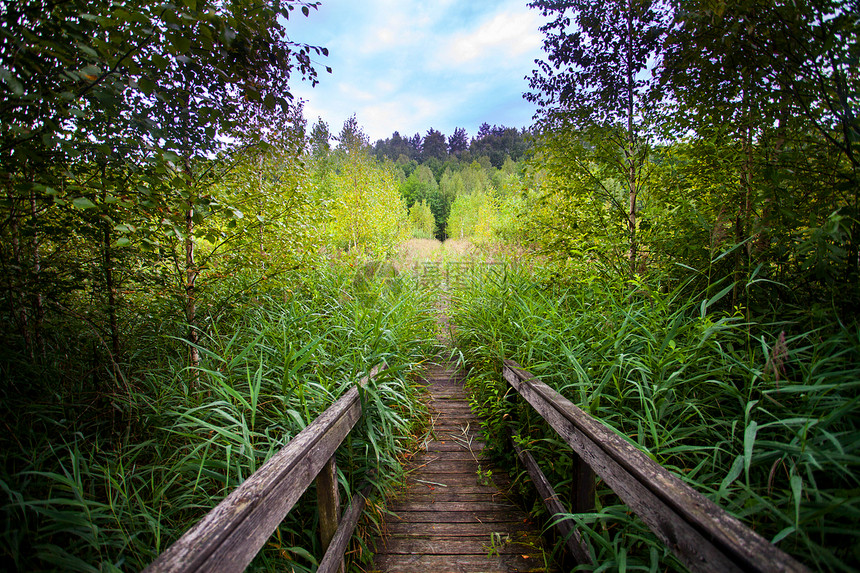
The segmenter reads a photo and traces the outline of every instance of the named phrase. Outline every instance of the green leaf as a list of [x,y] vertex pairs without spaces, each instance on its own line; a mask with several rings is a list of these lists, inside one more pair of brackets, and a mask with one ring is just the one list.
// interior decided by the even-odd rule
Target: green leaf
[[790,480],[790,484],[794,501],[795,511],[795,526],[799,526],[800,505],[802,497],[802,493],[803,481],[802,477],[796,474],[792,474]]
[[12,74],[8,69],[4,68],[0,68],[0,80],[7,84],[12,91],[16,96],[22,96],[24,92],[23,86],[19,80],[15,77]]
[[751,421],[745,430],[744,435],[744,468],[747,482],[749,483],[749,472],[757,430],[757,422]]
[[87,198],[83,197],[79,197],[74,199],[73,199],[72,203],[76,208],[81,209],[86,209],[95,208],[96,206],[92,201]]

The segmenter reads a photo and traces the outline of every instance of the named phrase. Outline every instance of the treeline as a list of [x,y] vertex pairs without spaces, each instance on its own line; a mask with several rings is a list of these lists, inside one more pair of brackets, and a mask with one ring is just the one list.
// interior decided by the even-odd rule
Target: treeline
[[403,164],[412,161],[422,164],[427,164],[437,175],[445,170],[441,165],[452,158],[456,158],[459,163],[486,162],[499,170],[508,158],[516,162],[524,157],[530,146],[528,130],[482,123],[476,136],[470,139],[464,128],[455,128],[454,133],[447,137],[439,131],[432,128],[422,137],[418,132],[411,137],[404,137],[395,131],[389,139],[375,141],[373,151],[377,158],[381,160],[385,158]]
[[[533,143],[529,130],[484,124],[470,141],[464,128],[457,128],[449,138],[432,127],[423,137],[419,134],[404,139],[397,131],[390,137],[370,145],[363,134],[357,139],[350,139],[370,157],[374,157],[378,166],[393,175],[409,211],[413,237],[444,240],[449,237],[488,240],[508,236],[507,229],[517,211],[515,204],[525,190],[528,170],[524,162]],[[324,156],[335,145],[339,149],[348,144],[343,135],[335,136],[326,122],[321,117],[310,131],[310,145],[316,157]],[[360,130],[354,116],[345,123]]]

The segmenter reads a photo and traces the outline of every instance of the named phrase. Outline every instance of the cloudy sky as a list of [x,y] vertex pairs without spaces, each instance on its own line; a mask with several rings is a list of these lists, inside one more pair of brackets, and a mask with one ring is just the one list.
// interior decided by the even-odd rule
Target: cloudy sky
[[[321,115],[335,134],[353,113],[372,141],[389,137],[396,130],[403,135],[425,134],[431,127],[451,136],[455,127],[464,127],[472,138],[482,122],[513,127],[529,126],[535,108],[521,97],[529,87],[526,78],[534,67],[534,60],[541,57],[540,13],[528,8],[525,0],[323,0],[322,5],[306,19],[300,13],[289,20],[288,29],[292,40],[328,47],[330,56],[314,58],[322,80],[314,89],[306,82],[293,82],[293,94],[306,100],[305,115],[311,125]],[[334,69],[332,74],[325,73],[326,64]]]

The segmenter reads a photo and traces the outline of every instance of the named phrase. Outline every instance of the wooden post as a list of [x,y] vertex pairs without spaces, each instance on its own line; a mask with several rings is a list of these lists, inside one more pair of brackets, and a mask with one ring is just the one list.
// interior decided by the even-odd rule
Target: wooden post
[[551,517],[551,521],[562,539],[576,564],[593,564],[587,546],[580,533],[574,526],[573,521],[561,518],[566,513],[556,493],[536,462],[530,452],[520,447],[517,442],[515,437],[511,437],[510,441],[516,453],[528,472],[533,484]]
[[571,484],[570,500],[571,506],[571,513],[588,513],[593,511],[595,507],[595,474],[590,465],[586,462],[575,452],[571,452],[572,463],[571,474],[572,479]]
[[[336,456],[332,455],[322,468],[316,479],[318,502],[319,521],[320,535],[323,551],[327,550],[337,530],[340,519],[340,504],[337,475]],[[345,571],[342,561],[340,571]]]

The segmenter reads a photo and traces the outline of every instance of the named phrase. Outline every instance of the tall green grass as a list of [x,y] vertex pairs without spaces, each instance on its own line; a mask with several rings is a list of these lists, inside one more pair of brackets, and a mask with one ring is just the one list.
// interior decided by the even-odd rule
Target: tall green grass
[[[504,279],[480,281],[458,295],[452,307],[458,345],[473,368],[472,380],[495,437],[507,435],[501,428],[515,418],[560,492],[566,491],[570,462],[566,447],[528,407],[514,401],[498,373],[502,357],[515,360],[637,446],[641,450],[783,549],[816,570],[855,571],[860,558],[860,335],[856,321],[809,328],[801,321],[747,321],[741,313],[718,311],[732,285],[719,283],[707,292],[692,295],[682,287],[666,293],[649,284],[615,285],[595,275],[568,286],[511,272]],[[598,569],[675,570],[685,569],[608,489],[600,487],[597,512],[571,516],[587,526]],[[501,455],[508,456],[501,441],[494,444]]]
[[[348,495],[366,480],[383,489],[402,472],[398,457],[425,413],[409,374],[433,349],[435,324],[427,295],[420,294],[406,278],[355,282],[352,271],[332,268],[292,279],[287,285],[238,299],[211,318],[200,345],[201,365],[192,371],[183,365],[184,341],[162,337],[141,341],[141,355],[163,357],[157,362],[139,363],[128,375],[131,392],[98,393],[81,382],[51,391],[50,381],[38,384],[42,392],[16,393],[23,381],[3,383],[2,412],[5,428],[2,439],[0,560],[20,570],[108,571],[141,569],[276,452],[375,365],[385,361],[389,367],[362,391],[364,416],[338,453],[339,478]],[[251,566],[255,570],[312,571],[321,555],[316,525],[315,492],[310,489]]]

